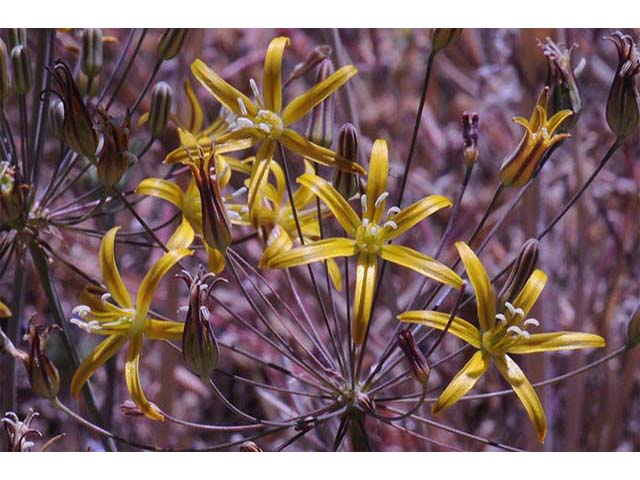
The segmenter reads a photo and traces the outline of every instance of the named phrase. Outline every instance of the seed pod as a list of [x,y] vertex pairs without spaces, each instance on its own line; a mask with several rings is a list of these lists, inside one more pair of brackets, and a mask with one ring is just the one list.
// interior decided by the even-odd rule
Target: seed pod
[[50,116],[50,123],[52,132],[55,138],[62,140],[64,137],[64,105],[62,101],[58,99],[54,101],[50,108],[49,114]]
[[546,84],[550,89],[550,93],[548,115],[550,116],[562,110],[567,109],[572,111],[573,115],[557,129],[560,131],[566,131],[576,122],[581,110],[581,100],[572,63],[572,54],[577,45],[574,45],[568,49],[555,44],[551,39],[548,38],[543,46],[543,52],[547,59],[548,66]]
[[181,49],[188,31],[187,29],[167,29],[162,35],[158,44],[156,52],[158,57],[163,61],[169,60],[175,57]]
[[88,28],[84,30],[82,37],[81,64],[81,70],[89,77],[94,77],[100,74],[103,68],[103,37],[102,30],[97,28]]
[[263,449],[258,446],[258,445],[251,441],[247,441],[241,444],[240,451],[243,452],[263,452]]
[[130,116],[128,110],[122,122],[119,126],[114,123],[112,118],[103,109],[98,110],[101,120],[96,129],[102,134],[102,146],[97,156],[98,160],[97,170],[99,179],[105,187],[109,188],[115,185],[119,182],[126,171],[130,163],[135,162],[135,156],[128,151],[128,145],[130,129]]
[[433,52],[435,53],[447,47],[457,40],[461,36],[463,29],[461,28],[435,28],[430,30],[430,38]]
[[[312,109],[306,133],[307,138],[312,142],[327,148],[330,148],[333,141],[333,131],[335,119],[334,112],[334,96],[331,95]],[[335,72],[335,68],[330,59],[325,59],[319,65],[316,77],[316,84],[320,83],[328,78]]]
[[403,330],[398,334],[397,339],[398,344],[405,356],[412,372],[413,375],[425,388],[428,382],[430,374],[430,368],[424,356],[418,347],[412,334],[409,330]]
[[11,51],[15,47],[19,45],[27,46],[27,29],[23,28],[8,28],[7,31],[7,36],[9,48]]
[[635,130],[640,122],[640,107],[638,103],[639,99],[637,84],[637,78],[640,71],[640,54],[634,41],[629,35],[624,35],[620,32],[615,32],[608,39],[612,41],[616,47],[618,54],[618,64],[608,97],[606,111],[607,122],[612,131],[620,138],[624,138]]
[[475,164],[478,156],[478,137],[479,115],[475,112],[470,113],[464,112],[462,117],[463,129],[463,139],[464,145],[463,156],[466,166],[470,167]]
[[27,48],[22,45],[18,45],[11,50],[11,59],[13,79],[13,85],[17,94],[24,95],[30,91],[32,85],[31,64],[29,53]]
[[514,298],[518,295],[533,272],[536,269],[539,257],[539,242],[536,238],[531,238],[522,245],[517,258],[499,294],[499,301],[501,306],[508,302],[513,302]]
[[6,45],[2,39],[0,39],[0,101],[4,101],[8,97],[10,93],[10,80],[8,66],[8,53]]
[[[350,123],[345,123],[340,129],[338,133],[338,137],[337,154],[348,161],[357,162],[358,156],[358,133],[356,127]],[[332,181],[333,185],[345,199],[349,199],[355,195],[358,191],[358,179],[356,175],[336,169],[334,172]]]
[[153,138],[156,138],[162,135],[167,126],[172,103],[172,98],[173,94],[172,89],[166,82],[161,81],[156,84],[153,89],[150,109],[148,127]]
[[59,389],[60,380],[58,371],[54,364],[49,360],[45,353],[45,349],[49,334],[51,330],[59,327],[55,326],[44,327],[40,325],[31,328],[28,334],[28,338],[30,345],[30,351],[28,360],[26,366],[29,379],[33,392],[39,396],[53,401],[57,396]]
[[632,347],[640,343],[640,302],[638,302],[632,314],[628,324],[627,333],[627,345]]

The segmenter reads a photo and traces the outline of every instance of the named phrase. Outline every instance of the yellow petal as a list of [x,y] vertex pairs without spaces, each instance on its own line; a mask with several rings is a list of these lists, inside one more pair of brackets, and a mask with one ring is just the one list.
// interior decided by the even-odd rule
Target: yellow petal
[[115,239],[117,232],[121,227],[117,226],[109,230],[105,235],[102,240],[99,253],[100,265],[104,281],[108,291],[116,302],[121,306],[130,309],[133,305],[131,297],[124,284],[118,270],[115,260]]
[[303,246],[295,248],[277,255],[270,260],[268,264],[268,268],[286,268],[294,266],[303,265],[332,258],[356,255],[357,248],[354,240],[343,238],[332,238],[322,240]]
[[244,116],[237,99],[241,99],[249,115],[253,117],[257,115],[258,110],[254,103],[245,95],[224,80],[211,69],[200,59],[196,59],[191,66],[191,71],[198,80],[216,99],[235,114],[239,116]]
[[204,117],[201,105],[194,91],[190,80],[185,78],[184,85],[184,89],[191,108],[191,115],[188,128],[190,132],[199,133],[202,128]]
[[147,178],[140,183],[136,189],[136,193],[140,195],[146,195],[151,196],[165,200],[171,203],[180,209],[182,209],[183,205],[184,194],[180,187],[174,183],[168,180],[160,178]]
[[514,307],[523,309],[525,317],[529,313],[543,290],[547,280],[547,276],[542,270],[536,269],[531,275],[520,292],[514,300],[513,303]]
[[496,366],[503,376],[511,386],[523,405],[534,425],[540,442],[544,442],[547,429],[545,412],[538,396],[534,389],[520,368],[508,355],[494,357]]
[[2,302],[0,300],[0,318],[7,318],[12,316],[11,310]]
[[136,306],[136,321],[139,323],[143,322],[150,307],[153,296],[158,284],[164,275],[178,262],[186,256],[192,255],[194,253],[187,249],[179,249],[167,252],[152,266],[141,282],[137,297]]
[[367,207],[366,218],[378,224],[384,213],[386,205],[386,200],[378,202],[378,198],[387,191],[388,171],[388,149],[386,141],[378,138],[375,142],[371,153],[366,192],[367,196]]
[[[449,321],[450,315],[449,313],[434,311],[408,311],[399,315],[398,319],[404,322],[424,325],[433,328],[440,330],[444,330]],[[458,317],[455,317],[447,332],[452,334],[461,339],[475,348],[481,349],[481,336],[479,330],[474,326],[465,320]]]
[[142,347],[143,334],[138,334],[131,337],[126,359],[125,370],[125,376],[127,388],[132,399],[136,405],[145,416],[153,420],[163,421],[164,417],[157,408],[148,401],[144,393],[140,382],[139,373],[139,358]]
[[170,238],[167,243],[167,249],[172,250],[184,248],[188,248],[193,243],[195,235],[194,229],[189,222],[186,217],[183,216],[181,222],[179,226],[175,231]]
[[249,210],[254,210],[259,207],[262,200],[262,190],[267,182],[269,175],[271,161],[277,144],[270,140],[265,140],[257,152],[252,171],[249,184],[248,201]]
[[284,110],[282,116],[285,126],[291,125],[304,116],[317,105],[328,97],[344,84],[357,73],[357,69],[353,65],[349,65],[341,68],[332,75],[316,85],[306,92],[290,102]]
[[546,127],[548,135],[551,136],[560,125],[568,118],[574,114],[571,110],[566,109],[558,112],[551,117],[546,124]]
[[73,397],[77,399],[83,386],[87,381],[95,372],[99,368],[118,352],[124,345],[128,338],[125,336],[115,335],[111,335],[100,343],[83,361],[75,372],[71,382],[71,393]]
[[153,340],[176,340],[181,338],[184,330],[184,323],[154,319],[147,319],[144,332],[146,337]]
[[475,291],[480,332],[484,332],[490,329],[495,325],[496,305],[495,294],[488,275],[479,259],[467,244],[463,242],[456,242],[456,247]]
[[482,351],[477,351],[465,365],[456,375],[442,393],[434,405],[432,409],[434,415],[452,406],[469,391],[470,391],[480,378],[487,370],[490,364],[490,356],[486,353]]
[[259,262],[259,268],[266,268],[270,261],[278,255],[292,249],[293,243],[288,233],[284,229],[279,226],[275,226],[269,234],[263,254]]
[[354,237],[357,229],[361,223],[360,217],[357,214],[344,198],[331,184],[321,177],[306,173],[299,177],[297,181],[302,185],[318,196],[327,206],[345,231],[349,236]]
[[443,196],[437,195],[433,195],[425,197],[404,209],[390,219],[397,225],[397,228],[390,230],[386,237],[389,240],[394,239],[411,228],[424,219],[441,209],[452,206],[450,200]]
[[354,306],[353,329],[354,342],[358,345],[363,344],[367,331],[368,324],[369,324],[375,291],[378,267],[378,261],[376,255],[372,254],[363,253],[359,255],[356,272],[356,282],[354,298]]
[[455,288],[461,288],[462,284],[462,280],[455,272],[436,260],[408,247],[397,245],[384,245],[380,252],[381,257],[388,261],[405,267],[439,282],[446,284]]
[[282,61],[285,47],[290,43],[288,37],[277,37],[270,42],[265,58],[263,78],[263,95],[266,109],[280,114],[282,107]]
[[527,338],[523,338],[516,344],[509,349],[509,353],[516,354],[523,354],[549,351],[564,350],[569,350],[589,348],[600,348],[605,346],[605,339],[599,335],[587,333],[573,332],[551,332],[553,333],[532,334]]
[[224,254],[217,249],[213,249],[207,245],[205,245],[208,257],[208,262],[209,270],[214,273],[219,274],[224,270],[225,266],[225,259]]
[[327,260],[327,265],[329,276],[333,286],[338,292],[342,291],[342,277],[340,269],[337,263],[334,259]]

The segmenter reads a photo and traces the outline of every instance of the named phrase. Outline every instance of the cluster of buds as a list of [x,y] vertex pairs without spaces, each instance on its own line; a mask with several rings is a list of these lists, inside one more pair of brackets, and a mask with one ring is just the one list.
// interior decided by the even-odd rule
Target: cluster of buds
[[479,115],[475,112],[472,113],[464,112],[462,116],[463,132],[463,140],[464,144],[463,155],[464,161],[467,167],[470,167],[474,165],[477,159],[479,153],[478,150],[478,141],[479,137],[478,133],[479,121]]
[[620,138],[624,138],[634,131],[640,123],[640,108],[639,104],[637,80],[640,69],[640,54],[634,41],[629,35],[625,35],[620,32],[615,32],[608,39],[614,43],[618,53],[618,64],[608,97],[606,111],[606,116],[610,129]]
[[[357,162],[358,158],[358,133],[356,127],[350,123],[346,123],[339,129],[338,136],[337,155],[346,160],[352,162]],[[336,169],[334,172],[332,181],[333,185],[336,189],[345,199],[349,199],[359,192],[359,181],[356,175]]]
[[410,330],[402,330],[397,337],[397,342],[405,357],[412,373],[415,379],[426,389],[430,375],[430,368],[424,356],[418,347]]
[[105,187],[110,188],[118,183],[126,171],[130,164],[136,161],[136,157],[128,151],[129,136],[130,130],[130,116],[128,110],[120,125],[116,125],[111,117],[103,110],[99,108],[98,112],[100,119],[95,129],[102,134],[102,138],[101,147],[97,156],[98,161],[97,168],[98,175],[100,180]]
[[224,279],[217,277],[212,273],[205,273],[201,266],[195,277],[185,270],[176,276],[183,279],[189,288],[189,303],[186,307],[187,313],[183,332],[182,347],[184,362],[189,369],[200,377],[203,382],[207,382],[218,364],[219,351],[216,339],[211,324],[211,314],[206,304],[206,300],[216,284]]
[[574,70],[572,63],[572,56],[574,49],[578,46],[574,45],[570,48],[566,48],[553,42],[551,39],[547,38],[546,42],[542,46],[543,52],[547,59],[547,78],[545,84],[550,88],[549,109],[548,115],[552,115],[560,111],[567,109],[573,112],[573,116],[559,128],[559,131],[565,131],[576,122],[581,110],[581,99],[576,80],[576,73],[585,63],[584,58]]

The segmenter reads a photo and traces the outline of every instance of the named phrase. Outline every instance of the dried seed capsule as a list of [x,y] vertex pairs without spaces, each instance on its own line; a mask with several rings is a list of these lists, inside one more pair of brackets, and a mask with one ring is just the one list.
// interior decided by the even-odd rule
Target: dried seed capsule
[[0,38],[0,101],[4,101],[8,97],[10,93],[10,80],[8,66],[8,53],[6,45]]
[[81,64],[81,70],[89,77],[94,77],[100,74],[103,68],[103,37],[102,30],[97,28],[89,28],[84,30],[82,37]]
[[285,85],[296,79],[301,77],[325,59],[331,55],[332,51],[331,47],[327,45],[319,45],[313,49],[307,57],[301,62],[295,65],[291,73],[287,79]]
[[500,304],[503,305],[507,302],[513,302],[513,299],[518,295],[533,272],[536,269],[539,257],[539,242],[536,238],[531,238],[522,245],[517,258],[499,294]]
[[[345,123],[340,129],[338,133],[338,137],[337,154],[348,161],[357,162],[358,156],[358,133],[356,127],[350,123]],[[358,179],[356,175],[352,174],[336,169],[334,172],[332,181],[333,185],[341,194],[344,198],[349,199],[358,192]]]
[[416,344],[412,333],[408,330],[403,330],[398,334],[397,339],[398,344],[404,354],[413,375],[422,385],[426,387],[430,374],[430,368],[424,356]]
[[27,29],[23,28],[8,28],[7,31],[7,36],[9,48],[11,51],[15,47],[19,45],[27,46]]
[[188,29],[167,29],[161,37],[156,50],[157,56],[164,61],[174,58],[179,52],[184,42]]
[[16,92],[21,95],[25,95],[30,91],[32,83],[31,69],[31,65],[29,53],[26,47],[22,45],[18,45],[11,50],[11,58],[13,78],[13,85]]
[[461,28],[435,28],[430,30],[430,38],[432,46],[433,51],[437,52],[447,47],[457,40],[461,36],[463,29]]
[[638,94],[637,79],[640,72],[640,54],[634,41],[629,35],[624,35],[620,32],[615,32],[608,39],[612,41],[616,47],[618,54],[618,64],[608,97],[606,111],[607,122],[612,131],[620,138],[624,138],[635,130],[640,122],[640,110]]
[[263,449],[258,446],[258,445],[251,441],[247,441],[241,444],[240,451],[243,452],[263,452]]
[[476,162],[478,155],[478,137],[479,115],[474,112],[472,113],[464,112],[462,117],[463,129],[463,139],[464,145],[463,156],[465,163],[468,167],[472,166]]
[[[334,112],[334,96],[332,95],[314,107],[311,113],[309,122],[306,133],[307,138],[312,142],[327,148],[330,148],[333,141],[333,131],[335,119]],[[334,66],[330,59],[325,59],[319,65],[315,83],[318,84],[330,77],[335,71]]]
[[117,184],[121,179],[130,164],[136,160],[135,156],[128,151],[128,145],[130,129],[130,116],[128,112],[120,125],[116,125],[111,117],[103,110],[97,110],[100,115],[101,119],[96,129],[102,134],[102,146],[97,156],[98,160],[97,170],[99,178],[103,185],[108,188]]
[[150,107],[148,127],[153,138],[159,137],[164,131],[167,126],[172,103],[172,98],[173,94],[172,89],[167,83],[161,81],[156,84],[152,91],[151,105]]
[[551,39],[548,38],[543,46],[543,52],[547,59],[548,66],[546,84],[550,89],[549,108],[548,113],[550,116],[562,110],[569,109],[574,113],[558,130],[565,131],[576,122],[581,110],[581,100],[572,63],[572,54],[577,45],[574,45],[568,49],[560,45],[556,45]]
[[30,327],[28,338],[31,347],[28,360],[26,363],[27,372],[32,389],[36,395],[51,400],[56,399],[59,389],[60,380],[58,370],[45,354],[45,349],[50,331],[58,326],[45,327],[41,326]]
[[64,105],[62,101],[58,99],[53,102],[50,108],[49,114],[50,116],[50,123],[52,132],[55,138],[62,140],[64,137]]

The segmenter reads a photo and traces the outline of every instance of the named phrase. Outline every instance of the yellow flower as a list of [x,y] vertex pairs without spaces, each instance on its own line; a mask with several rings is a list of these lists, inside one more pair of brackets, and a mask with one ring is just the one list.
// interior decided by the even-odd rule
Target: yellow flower
[[254,143],[259,145],[251,176],[248,205],[251,210],[259,201],[258,194],[267,181],[269,166],[278,142],[291,151],[321,164],[332,166],[353,173],[365,173],[357,163],[347,161],[339,157],[331,150],[314,144],[289,127],[302,118],[316,106],[332,94],[358,72],[353,65],[345,66],[292,101],[283,109],[282,61],[285,47],[290,41],[285,37],[277,37],[271,41],[265,56],[263,80],[261,94],[253,78],[250,83],[254,97],[254,101],[229,84],[198,59],[191,65],[192,73],[214,97],[237,116],[235,122],[230,125],[231,132],[219,138],[220,143],[232,139],[249,139]]
[[356,289],[354,299],[354,341],[360,345],[364,340],[371,312],[378,268],[378,258],[406,267],[435,280],[457,288],[461,287],[462,281],[456,273],[434,259],[408,247],[388,243],[436,211],[452,205],[447,198],[437,195],[428,196],[401,210],[394,206],[385,214],[387,197],[388,159],[387,143],[383,140],[376,140],[372,150],[366,195],[361,196],[362,219],[331,184],[318,176],[305,173],[298,179],[299,183],[313,191],[328,207],[350,238],[334,238],[321,240],[278,255],[268,262],[269,268],[283,268],[315,262],[332,258],[357,255]]
[[525,131],[521,141],[512,154],[503,161],[500,171],[502,185],[520,188],[531,179],[544,153],[555,144],[571,136],[566,133],[553,135],[557,128],[569,117],[574,113],[570,110],[561,110],[551,117],[547,119],[547,109],[549,88],[545,87],[539,98],[532,114],[529,120],[522,117],[516,117],[512,120],[524,127]]
[[126,384],[132,399],[144,415],[151,419],[160,420],[165,419],[157,408],[148,401],[143,392],[139,376],[139,360],[144,337],[151,339],[180,339],[183,331],[183,323],[155,319],[148,316],[153,295],[160,280],[181,259],[194,253],[186,249],[177,249],[164,254],[151,268],[142,281],[134,304],[131,297],[122,280],[115,261],[115,237],[120,227],[114,227],[106,233],[101,243],[99,255],[101,269],[107,292],[101,295],[101,291],[91,286],[87,287],[81,298],[82,304],[74,308],[74,314],[78,317],[70,321],[89,332],[108,336],[84,360],[74,375],[71,384],[71,393],[77,399],[83,386],[96,370],[110,359],[128,342],[125,370]]
[[[527,316],[544,288],[547,278],[545,273],[540,270],[534,271],[512,303],[506,302],[504,311],[497,312],[497,300],[487,272],[470,247],[463,242],[457,242],[456,247],[475,291],[479,329],[464,319],[455,317],[448,331],[478,350],[447,386],[433,407],[434,414],[452,406],[470,390],[489,367],[492,360],[520,399],[536,430],[540,441],[544,441],[547,429],[544,409],[534,389],[522,371],[508,354],[524,354],[548,351],[603,347],[606,341],[599,335],[574,332],[560,332],[532,334],[527,330],[540,325],[538,321]],[[435,311],[408,311],[398,316],[401,321],[420,324],[441,330],[445,329],[450,317],[447,313]]]

